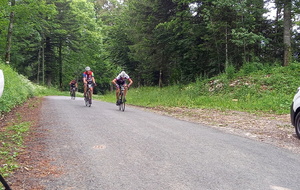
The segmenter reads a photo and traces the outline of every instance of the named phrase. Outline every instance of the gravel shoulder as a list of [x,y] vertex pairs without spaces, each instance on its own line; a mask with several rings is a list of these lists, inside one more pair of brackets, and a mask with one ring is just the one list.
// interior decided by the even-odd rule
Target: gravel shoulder
[[159,107],[155,108],[148,108],[157,113],[177,118],[186,121],[204,124],[224,131],[233,134],[238,135],[257,140],[263,142],[275,145],[275,146],[287,149],[295,153],[300,153],[300,141],[295,134],[295,130],[290,121],[290,115],[286,114],[282,115],[261,113],[255,114],[245,112],[235,111],[224,111],[209,109],[200,109],[178,108],[174,108]]
[[[289,114],[282,115],[268,114],[254,114],[236,111],[224,111],[208,109],[171,108],[162,107],[148,108],[138,108],[141,109],[172,117],[190,122],[200,123],[223,130],[225,132],[246,137],[287,149],[295,153],[300,153],[300,140],[296,137],[294,129],[290,122],[290,118]],[[25,146],[18,158],[20,168],[13,173],[7,180],[12,189],[40,189],[38,190],[45,189],[37,183],[50,175],[59,177],[60,174],[60,170],[51,166],[51,160],[42,154],[44,148],[43,139],[47,132],[40,129],[39,122],[39,116],[43,98],[36,97],[31,99],[24,104],[14,109],[9,113],[0,118],[0,128],[6,126],[21,117],[22,121],[28,121],[32,123],[31,132],[25,139]]]

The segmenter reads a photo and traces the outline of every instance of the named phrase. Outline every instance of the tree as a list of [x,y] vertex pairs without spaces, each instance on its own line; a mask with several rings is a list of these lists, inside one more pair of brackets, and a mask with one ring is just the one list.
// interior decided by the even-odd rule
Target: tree
[[[13,25],[15,12],[12,10],[10,14],[10,19],[8,28],[7,39],[6,46],[5,61],[8,65],[10,61],[11,47],[11,42],[13,30]],[[15,6],[15,0],[10,0],[10,4],[12,7]]]
[[283,65],[285,66],[289,65],[289,63],[291,59],[291,21],[292,1],[290,0],[285,0],[284,3],[284,20],[283,25],[284,31],[283,35],[284,53],[284,58]]
[[45,44],[46,40],[46,35],[53,24],[49,20],[56,14],[55,7],[51,4],[46,4],[47,1],[23,0],[21,1],[17,1],[15,7],[15,24],[14,28],[15,34],[13,38],[14,45],[12,51],[14,52],[12,65],[19,70],[20,73],[26,75],[32,80],[39,81],[40,73],[42,69],[42,78],[44,82],[44,67],[43,65]]

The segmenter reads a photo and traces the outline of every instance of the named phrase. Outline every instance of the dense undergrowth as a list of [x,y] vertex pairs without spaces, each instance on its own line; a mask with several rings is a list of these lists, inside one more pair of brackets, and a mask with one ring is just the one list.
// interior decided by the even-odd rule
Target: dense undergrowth
[[0,99],[0,114],[5,112],[9,112],[10,110],[16,106],[21,104],[27,100],[29,98],[34,96],[55,95],[68,95],[68,93],[66,92],[61,92],[54,88],[48,88],[38,85],[35,84],[31,82],[25,77],[21,75],[20,75],[15,71],[8,65],[6,65],[0,62],[0,69],[3,71],[5,80],[4,81],[5,83],[5,87],[1,98]]

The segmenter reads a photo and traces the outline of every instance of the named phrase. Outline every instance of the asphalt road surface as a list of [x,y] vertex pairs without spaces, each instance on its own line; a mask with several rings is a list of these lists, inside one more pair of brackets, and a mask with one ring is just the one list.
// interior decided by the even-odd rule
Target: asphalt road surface
[[44,179],[43,184],[50,190],[58,189],[63,190],[186,190],[300,190],[300,155],[260,142],[223,132],[211,127],[192,123],[161,115],[138,108],[127,106],[125,112],[119,111],[115,104],[98,101],[94,101],[91,107],[86,107],[82,98],[70,99],[70,97],[49,96],[44,98],[41,115],[41,126],[47,133],[45,140],[47,147],[45,153],[53,160],[51,164],[63,171],[61,175]]

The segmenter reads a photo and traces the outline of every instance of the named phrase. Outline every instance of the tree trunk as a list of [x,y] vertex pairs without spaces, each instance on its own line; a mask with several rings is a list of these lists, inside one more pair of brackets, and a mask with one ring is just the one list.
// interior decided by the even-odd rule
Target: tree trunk
[[162,70],[160,68],[159,79],[159,87],[162,88]]
[[228,51],[228,31],[227,24],[226,24],[225,39],[226,40],[225,47],[225,68],[227,69],[229,64]]
[[63,90],[62,79],[63,68],[62,59],[62,39],[60,39],[59,44],[59,51],[58,49],[59,53],[59,80],[60,90]]
[[38,62],[37,69],[37,84],[39,84],[40,80],[39,82],[40,78],[40,71],[41,57],[41,52],[42,54],[41,50],[42,52],[41,48],[42,50],[41,45],[40,43],[40,47],[38,53],[38,59],[37,64]]
[[46,37],[45,42],[44,57],[45,55],[45,69],[45,77],[47,85],[47,86],[51,86],[52,84],[52,80],[55,66],[54,59],[54,53],[52,48],[51,39],[50,37]]
[[291,59],[291,4],[292,6],[291,0],[285,0],[284,9],[284,24],[283,22],[284,28],[284,34],[283,38],[284,42],[284,66],[288,66]]
[[41,46],[42,50],[42,84],[45,85],[45,57],[44,42],[44,37],[43,39],[42,48]]
[[[13,29],[14,12],[13,10],[10,14],[10,20],[8,28],[7,41],[6,46],[5,61],[8,65],[10,62],[10,55],[11,45],[11,41]],[[11,0],[11,6],[14,6],[15,4],[15,0]]]

